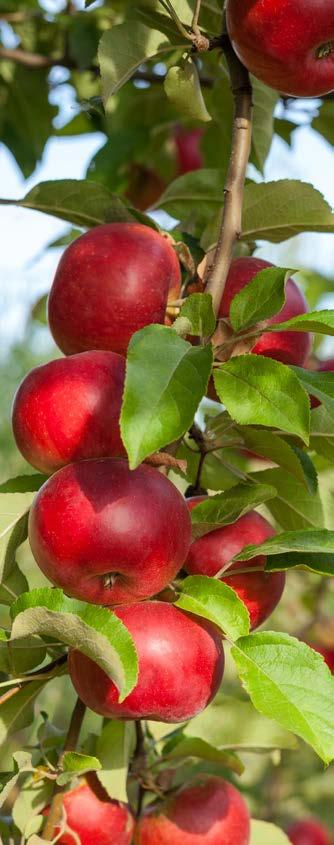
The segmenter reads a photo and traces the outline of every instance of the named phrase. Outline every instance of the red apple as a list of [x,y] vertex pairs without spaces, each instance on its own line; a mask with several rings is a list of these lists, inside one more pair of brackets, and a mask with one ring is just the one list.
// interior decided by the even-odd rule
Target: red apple
[[113,223],[94,228],[74,241],[65,251],[60,261],[51,290],[49,300],[49,325],[56,343],[66,355],[93,349],[100,349],[125,353],[132,334],[146,325],[153,323],[163,323],[168,299],[177,299],[180,291],[180,268],[178,260],[169,240],[151,228],[138,223]]
[[[269,522],[256,512],[252,510],[232,524],[214,530],[193,542],[190,548],[184,568],[191,575],[201,575],[214,576],[224,567],[247,545],[263,543],[267,538],[274,536],[275,532]],[[266,558],[263,554],[244,562],[240,561],[236,562],[229,567],[226,576],[220,579],[233,589],[246,606],[250,616],[251,628],[255,629],[265,622],[273,611],[282,597],[286,578],[284,572],[270,573],[260,571],[235,575],[234,573],[247,568],[259,568],[263,570],[266,564]],[[207,497],[199,496],[187,500],[187,504],[190,511]]]
[[133,602],[149,597],[164,589],[175,576],[185,560],[190,545],[190,520],[185,501],[175,486],[159,472],[144,464],[132,472],[124,459],[104,458],[71,464],[58,471],[40,489],[31,508],[29,523],[29,537],[32,551],[37,563],[50,581],[71,596],[92,603],[109,605]]
[[200,144],[203,134],[203,128],[188,130],[182,127],[178,127],[174,134],[174,140],[176,145],[177,151],[178,174],[182,175],[191,171],[197,170],[203,167],[203,156],[201,150]]
[[12,421],[14,436],[19,449],[28,462],[41,471],[48,474],[71,462],[89,458],[125,455],[125,450],[120,435],[119,422],[125,374],[125,359],[113,352],[92,351],[56,360],[33,369],[22,382],[14,398]]
[[184,787],[174,796],[146,811],[137,824],[134,839],[135,845],[250,845],[250,819],[248,809],[244,800],[234,786],[218,777],[210,776],[200,776]]
[[320,97],[334,89],[334,6],[332,0],[261,0],[227,0],[227,28],[235,50],[243,63],[258,79],[282,93],[297,97]]
[[334,674],[334,648],[329,648],[322,645],[316,644],[312,642],[308,644],[316,651],[323,656],[324,659],[332,674]]
[[[310,353],[311,345],[311,335],[307,333],[283,332],[273,333],[264,332],[256,342],[252,349],[252,353],[272,358],[286,364],[291,364],[302,367]],[[274,266],[272,264],[259,258],[247,257],[242,257],[234,260],[231,265],[220,307],[219,318],[228,318],[231,302],[235,295],[241,291],[254,277],[258,273],[266,268]],[[280,312],[267,321],[271,325],[286,321],[300,314],[306,313],[308,309],[306,301],[301,291],[292,279],[288,279],[285,290],[286,298],[284,306]]]
[[332,840],[327,830],[317,820],[311,819],[306,819],[308,820],[297,822],[289,828],[288,833],[289,838],[294,845],[331,845]]
[[[334,372],[334,359],[330,358],[325,361],[320,363],[316,368],[315,372]],[[311,395],[311,407],[312,409],[320,406],[321,402],[315,397]]]
[[[88,784],[83,784],[78,787],[64,794],[63,801],[63,807],[66,825],[69,830],[63,833],[57,841],[61,845],[75,845],[76,840],[71,831],[78,837],[81,845],[131,845],[134,828],[134,820],[127,806],[116,801],[110,799],[101,787],[93,790]],[[62,827],[58,826],[54,832],[54,836],[58,835]],[[48,810],[43,813],[48,815]]]
[[122,703],[117,702],[119,695],[115,684],[93,661],[78,651],[72,650],[69,657],[69,668],[71,679],[79,696],[88,707],[107,718],[126,719],[149,719],[170,723],[181,722],[192,718],[206,707],[218,691],[224,672],[224,654],[221,636],[215,626],[205,620],[182,611],[169,603],[156,601],[139,603],[116,608],[115,612],[131,633],[137,650],[139,662],[139,673],[137,685]]

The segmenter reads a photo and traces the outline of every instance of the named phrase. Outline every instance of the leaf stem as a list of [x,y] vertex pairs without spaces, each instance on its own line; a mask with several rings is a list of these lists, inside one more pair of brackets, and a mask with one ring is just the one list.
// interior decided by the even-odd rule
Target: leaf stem
[[177,14],[170,1],[171,0],[159,0],[162,6],[167,10],[174,21],[179,31],[183,37],[190,41],[194,41],[194,35],[188,32],[180,20]]
[[[86,711],[86,707],[82,701],[78,698],[75,705],[71,718],[67,735],[62,754],[59,761],[59,767],[61,767],[66,752],[75,750],[77,745],[84,717]],[[55,829],[60,822],[62,814],[63,794],[65,787],[55,784],[55,787],[49,812],[43,830],[42,837],[44,840],[51,841],[55,833]]]
[[199,19],[200,12],[201,6],[201,0],[196,0],[196,2],[193,16],[192,21],[192,30],[196,36],[201,35],[198,23]]
[[242,210],[244,186],[251,145],[252,131],[252,89],[248,72],[235,54],[230,40],[226,37],[223,48],[228,66],[235,107],[233,127],[231,156],[224,190],[225,198],[223,210],[222,221],[213,263],[208,273],[206,284],[206,292],[211,293],[214,311],[217,317],[233,253],[234,244],[239,239],[242,229]]

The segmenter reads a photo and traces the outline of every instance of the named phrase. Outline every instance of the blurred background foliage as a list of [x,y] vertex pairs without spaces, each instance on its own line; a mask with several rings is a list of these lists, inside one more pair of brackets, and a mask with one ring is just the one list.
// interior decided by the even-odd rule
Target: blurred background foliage
[[[185,132],[197,130],[197,154],[203,167],[226,168],[230,149],[231,101],[225,69],[217,54],[208,54],[198,62],[206,105],[214,120],[206,125],[183,121],[164,94],[161,82],[168,66],[161,63],[142,66],[131,81],[116,94],[106,115],[102,106],[96,51],[101,34],[113,24],[120,23],[133,0],[95,2],[85,11],[79,2],[51,0],[0,0],[0,129],[2,142],[9,149],[24,180],[34,176],[50,140],[99,134],[101,145],[88,163],[86,178],[103,183],[141,210],[152,207],[166,186],[182,171],[179,137]],[[314,814],[329,824],[334,833],[334,768],[325,771],[313,753],[299,742],[298,753],[290,750],[264,755],[242,755],[247,769],[238,782],[250,800],[253,815],[285,826],[295,816]],[[20,331],[13,331],[0,348],[0,481],[21,472],[32,472],[15,448],[10,427],[10,409],[14,391],[23,377],[31,368],[58,355],[49,335],[45,317],[45,297],[53,279],[50,274],[40,296],[30,289],[24,292]],[[256,119],[258,123],[257,143],[253,145],[249,175],[256,180],[275,178],[275,158],[266,163],[273,137],[293,152],[296,133],[306,126],[305,153],[307,157],[307,140],[319,132],[330,146],[334,140],[334,101],[283,101],[257,83],[255,87]],[[284,599],[270,623],[270,628],[283,630],[334,648],[334,591],[330,579],[321,580],[310,574],[291,572]],[[34,725],[13,735],[1,757],[1,771],[10,770],[12,751],[34,742],[45,712],[60,732],[65,729],[74,696],[64,678],[50,683],[39,698]],[[334,273],[319,273],[319,256],[324,242],[319,235],[310,240],[314,245],[314,267],[311,262],[298,276],[312,308],[333,303]],[[305,237],[292,239],[279,248],[258,246],[258,254],[291,267],[303,266]],[[329,461],[315,456],[315,463],[321,475],[327,527],[334,529],[334,472]],[[203,0],[203,23],[209,32],[217,32],[221,15],[220,4],[214,0]],[[20,550],[19,561],[31,587],[41,585],[41,574],[36,571],[26,544]],[[56,261],[64,247],[79,232],[64,228],[64,236],[47,245]],[[260,738],[278,729],[254,714],[254,726],[248,718],[247,728]],[[236,704],[225,707],[226,731],[240,729],[240,713]],[[92,714],[85,721],[84,740],[89,748],[91,733],[99,733],[101,720]],[[229,666],[224,693],[242,696]],[[6,278],[1,278],[2,318],[6,323]],[[331,354],[330,341],[315,349],[318,357]],[[220,727],[221,711],[210,713],[213,726]],[[234,458],[252,467],[255,463],[240,455]],[[295,177],[303,176],[302,160]],[[5,625],[7,610],[3,609],[1,622]],[[204,767],[214,771],[218,766],[208,763]],[[158,5],[144,0],[141,7]],[[170,227],[174,221],[163,218]]]

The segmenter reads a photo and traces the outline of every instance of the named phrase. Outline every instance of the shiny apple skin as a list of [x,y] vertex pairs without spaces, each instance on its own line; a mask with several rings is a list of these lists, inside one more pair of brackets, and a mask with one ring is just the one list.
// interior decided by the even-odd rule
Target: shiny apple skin
[[135,845],[250,845],[250,821],[248,809],[244,800],[234,786],[218,777],[202,776],[187,785],[176,795],[155,808],[144,813],[137,825],[134,839]]
[[78,238],[65,251],[58,266],[49,297],[48,310],[50,329],[56,343],[66,355],[94,349],[107,350],[125,354],[132,334],[150,323],[163,323],[168,299],[177,299],[180,291],[180,267],[176,254],[167,238],[151,228],[138,223],[112,223],[96,227]]
[[[66,816],[66,825],[77,834],[82,845],[131,845],[134,828],[134,819],[127,806],[119,802],[106,798],[102,799],[92,790],[88,784],[83,784],[64,794],[63,805]],[[74,845],[74,838],[70,832],[64,832],[57,841],[61,845]],[[60,832],[59,826],[55,830],[54,835]],[[47,811],[43,811],[46,816]]]
[[50,474],[71,462],[92,458],[121,456],[126,454],[121,438],[119,423],[125,375],[125,359],[116,353],[101,351],[92,351],[54,360],[32,370],[21,383],[14,398],[12,417],[13,433],[19,450],[28,462],[43,473]]
[[[252,353],[275,359],[284,364],[303,366],[311,351],[312,337],[309,333],[302,333],[282,331],[277,333],[264,332],[257,341],[252,349]],[[229,316],[231,302],[235,295],[241,291],[258,273],[267,268],[274,267],[271,263],[258,258],[248,257],[234,259],[231,265],[219,311],[219,317],[224,318]],[[271,325],[286,321],[296,316],[308,312],[308,307],[303,294],[293,280],[289,279],[286,285],[286,301],[281,311],[269,319],[267,323]]]
[[[252,510],[232,524],[217,529],[196,540],[191,544],[187,559],[184,567],[190,575],[199,575],[214,576],[236,555],[247,545],[260,544],[270,537],[275,536],[275,532],[269,522],[256,512]],[[247,607],[250,617],[250,621],[252,630],[263,624],[269,617],[280,601],[285,587],[286,576],[284,572],[270,573],[258,572],[223,577],[220,579],[234,590]],[[239,569],[265,567],[267,558],[263,555],[258,555],[250,560],[236,562],[229,568],[228,572],[237,572]],[[207,497],[198,496],[188,499],[187,504],[190,511]]]
[[128,629],[134,640],[139,660],[139,672],[137,685],[122,703],[117,702],[119,695],[115,685],[97,664],[77,650],[71,651],[69,657],[69,670],[71,679],[78,695],[89,708],[107,718],[126,719],[148,719],[171,723],[181,722],[192,718],[206,707],[218,691],[224,673],[224,654],[221,635],[213,625],[205,620],[182,611],[170,603],[155,601],[122,606],[115,609],[115,613]]
[[188,130],[179,126],[175,132],[174,138],[177,150],[178,171],[179,175],[182,175],[192,171],[198,170],[204,166],[203,159],[203,155],[200,147],[200,143],[203,136],[203,129],[199,128]]
[[313,819],[306,819],[306,820],[298,822],[291,827],[288,831],[289,838],[294,845],[331,845],[332,839],[327,830],[323,827],[321,823]]
[[[48,579],[70,596],[92,603],[110,605],[135,602],[153,595],[165,588],[176,575],[186,558],[190,542],[190,518],[184,499],[174,485],[158,471],[144,464],[134,471],[130,471],[126,460],[107,458],[70,464],[57,472],[39,490],[31,508],[29,522],[29,540],[35,560]],[[108,584],[104,581],[109,573],[118,573]]]
[[[334,90],[334,52],[329,47],[334,40],[334,0],[272,0],[227,0],[227,28],[235,50],[243,63],[258,79],[284,94],[296,97],[319,97]],[[329,46],[328,54],[319,59],[318,50],[325,45]]]

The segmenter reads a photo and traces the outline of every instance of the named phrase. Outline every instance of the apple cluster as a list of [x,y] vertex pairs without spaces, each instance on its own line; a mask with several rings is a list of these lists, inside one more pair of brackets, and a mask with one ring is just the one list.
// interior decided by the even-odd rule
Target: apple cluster
[[[260,544],[274,533],[270,524],[255,511],[192,542],[190,512],[203,496],[186,500],[168,478],[146,463],[130,472],[120,432],[120,413],[124,388],[126,351],[133,333],[151,323],[165,324],[168,301],[180,297],[181,277],[179,264],[170,239],[140,223],[117,223],[100,226],[75,240],[65,251],[57,269],[49,299],[49,325],[55,341],[65,355],[31,371],[17,390],[13,407],[13,431],[19,449],[32,466],[49,476],[34,500],[29,517],[29,539],[34,558],[46,577],[71,597],[110,608],[131,633],[138,653],[139,669],[137,685],[121,704],[116,686],[95,662],[74,648],[69,655],[69,671],[75,690],[86,705],[106,718],[159,720],[170,724],[189,720],[206,707],[220,687],[224,670],[224,652],[221,635],[212,623],[179,609],[158,596],[181,572],[214,576],[222,570],[221,580],[233,588],[248,608],[252,630],[262,624],[274,610],[284,591],[285,574],[265,572],[266,557],[231,564],[234,557],[247,544]],[[136,845],[228,843],[249,845],[249,812],[236,789],[219,778],[203,779],[182,791],[177,797],[145,814],[135,830]],[[111,824],[116,808],[123,833],[113,841],[119,845],[127,845],[133,835],[128,809],[100,798],[87,784],[65,795],[67,817],[75,830],[86,800],[92,804],[91,818],[95,818],[94,802],[102,802],[106,818],[96,809],[99,826]],[[264,331],[252,352],[303,366],[309,354],[311,336],[281,332],[272,335]],[[271,265],[258,259],[246,258],[233,261],[218,316],[228,317],[232,298],[259,270]],[[271,319],[280,321],[308,310],[303,296],[292,279],[286,285],[286,301],[282,312]],[[81,837],[82,844],[90,845],[92,840]]]

